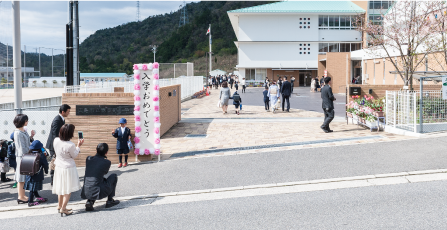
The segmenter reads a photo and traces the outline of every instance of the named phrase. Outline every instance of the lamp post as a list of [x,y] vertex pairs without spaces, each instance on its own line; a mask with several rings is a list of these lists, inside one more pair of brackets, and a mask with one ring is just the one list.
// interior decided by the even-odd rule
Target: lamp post
[[155,55],[157,51],[158,46],[156,45],[151,45],[152,49],[152,51],[154,54],[154,64],[155,62]]

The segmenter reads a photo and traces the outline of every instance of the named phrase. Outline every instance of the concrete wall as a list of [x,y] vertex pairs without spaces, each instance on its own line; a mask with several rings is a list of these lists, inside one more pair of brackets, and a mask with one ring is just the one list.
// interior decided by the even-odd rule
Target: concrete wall
[[357,42],[362,40],[361,32],[354,30],[319,30],[319,41],[330,42],[334,41],[347,42],[351,41],[352,42]]
[[295,68],[317,68],[318,66],[317,60],[318,56],[318,43],[309,43],[311,42],[301,43],[273,42],[268,43],[261,42],[259,43],[243,43],[239,44],[239,66],[255,68]]
[[[84,131],[85,142],[81,149],[80,155],[75,159],[77,167],[85,165],[85,160],[87,156],[95,155],[96,148],[97,144],[103,142],[109,144],[109,151],[108,158],[113,164],[118,163],[118,156],[116,153],[116,139],[112,136],[111,132],[119,126],[118,121],[121,117],[126,118],[128,122],[127,127],[131,128],[131,133],[135,135],[134,115],[120,116],[115,115],[99,116],[76,116],[76,105],[134,105],[134,97],[133,93],[63,93],[62,102],[70,105],[72,109],[70,116],[66,119],[66,123],[70,123],[76,125],[76,131]],[[175,124],[181,119],[180,85],[174,85],[160,88],[160,106],[161,128],[161,136],[165,133]],[[151,156],[138,156],[138,161],[146,161],[151,159]],[[134,156],[133,152],[129,153],[130,161],[134,161]],[[175,97],[172,91],[177,90]],[[169,92],[171,92],[171,96],[168,96]],[[163,144],[162,149],[163,152]]]

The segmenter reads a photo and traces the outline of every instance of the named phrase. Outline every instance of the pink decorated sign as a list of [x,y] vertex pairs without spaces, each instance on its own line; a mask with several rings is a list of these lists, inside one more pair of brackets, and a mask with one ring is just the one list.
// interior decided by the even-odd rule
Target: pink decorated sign
[[134,153],[137,155],[147,155],[151,154],[160,155],[160,125],[159,98],[159,65],[156,61],[155,63],[143,64],[136,64],[133,66],[134,72],[134,101],[135,109],[134,107],[135,123],[135,149]]

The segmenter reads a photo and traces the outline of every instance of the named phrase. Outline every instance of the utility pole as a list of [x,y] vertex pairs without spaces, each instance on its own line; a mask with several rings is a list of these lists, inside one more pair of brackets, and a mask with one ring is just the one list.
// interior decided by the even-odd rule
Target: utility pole
[[156,45],[152,45],[151,48],[152,46],[152,51],[154,54],[154,64],[155,62],[155,55],[157,51],[158,46]]
[[37,48],[39,49],[39,78],[41,78],[41,53],[40,48],[42,47]]
[[6,57],[7,75],[6,73],[7,82],[7,86],[9,89],[9,45],[7,42],[6,49],[6,53],[7,53]]
[[24,71],[22,72],[24,72],[25,86],[26,88],[26,45],[24,45],[24,65],[23,63],[24,67]]
[[211,28],[211,24],[209,24],[209,31],[210,29],[209,34],[209,55],[210,69],[210,73],[212,70],[212,43]]
[[14,84],[14,94],[15,92],[14,104],[18,114],[22,113],[22,92],[21,69],[21,43],[20,20],[20,1],[12,1],[13,25],[13,62]]
[[73,85],[80,85],[80,81],[79,60],[79,24],[78,1],[74,1],[73,4]]
[[137,1],[137,12],[136,16],[137,18],[137,22],[140,22],[140,3],[141,2]]
[[67,72],[66,77],[66,86],[70,86],[74,85],[73,78],[73,1],[69,1],[68,8],[68,22],[66,25],[66,56],[67,54],[66,61],[66,68]]

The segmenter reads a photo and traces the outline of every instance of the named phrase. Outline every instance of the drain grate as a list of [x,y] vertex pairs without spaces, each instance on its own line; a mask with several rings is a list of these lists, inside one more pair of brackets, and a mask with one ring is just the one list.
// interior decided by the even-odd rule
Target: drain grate
[[184,137],[186,138],[205,138],[208,136],[205,134],[189,134]]

